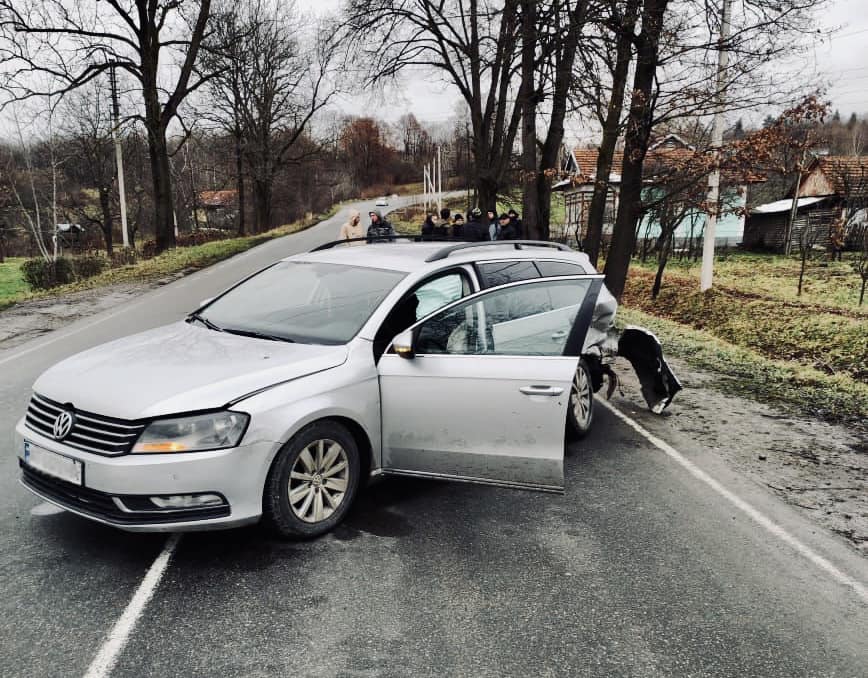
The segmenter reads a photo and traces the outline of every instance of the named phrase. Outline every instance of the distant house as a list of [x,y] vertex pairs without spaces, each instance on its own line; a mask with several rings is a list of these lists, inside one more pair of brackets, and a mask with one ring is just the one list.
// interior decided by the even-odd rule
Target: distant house
[[203,191],[199,193],[198,198],[197,222],[202,226],[213,228],[234,228],[238,207],[238,195],[236,190],[218,190],[216,191]]
[[[552,224],[552,236],[566,238],[577,234],[580,241],[586,237],[589,209],[594,189],[598,156],[598,149],[575,149],[568,157],[564,169],[570,177],[555,186],[554,190],[563,192],[566,216],[563,224]],[[735,245],[741,242],[744,229],[744,216],[749,184],[765,180],[757,176],[739,177],[737,184],[722,188],[721,198],[724,208],[718,218],[716,229],[716,239],[719,244]],[[645,162],[646,181],[651,182],[649,175],[695,156],[696,149],[674,133],[654,142],[649,148]],[[623,152],[615,152],[608,182],[609,186],[603,228],[603,237],[611,235],[617,213],[623,156]],[[709,215],[694,209],[683,218],[674,235],[676,242],[698,237]],[[656,238],[660,233],[660,228],[646,217],[639,226],[640,237]]]
[[[848,230],[865,221],[868,204],[868,156],[820,156],[813,161],[798,185],[796,215],[790,234],[791,247],[798,246],[804,229],[809,226],[820,229],[815,240],[817,245],[828,247],[831,243],[832,227],[842,222]],[[752,208],[745,230],[744,247],[752,249],[785,250],[787,227],[795,198],[791,195],[783,199]]]

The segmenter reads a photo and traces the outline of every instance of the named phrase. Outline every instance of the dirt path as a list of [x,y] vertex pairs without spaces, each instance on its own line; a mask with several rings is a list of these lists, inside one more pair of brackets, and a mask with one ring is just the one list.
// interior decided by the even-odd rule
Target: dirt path
[[[726,461],[728,465],[797,507],[820,525],[846,538],[864,554],[868,556],[868,441],[865,436],[842,427],[787,413],[778,408],[721,392],[715,386],[717,375],[692,369],[684,361],[673,360],[672,365],[685,387],[665,415],[654,427],[663,438],[674,430],[689,436]],[[0,312],[0,351],[14,347],[82,318],[130,301],[144,292],[172,281],[182,273],[155,281],[120,284],[112,287],[80,292],[57,298],[29,301]],[[625,398],[638,409],[645,409],[635,376],[625,362],[617,366]]]

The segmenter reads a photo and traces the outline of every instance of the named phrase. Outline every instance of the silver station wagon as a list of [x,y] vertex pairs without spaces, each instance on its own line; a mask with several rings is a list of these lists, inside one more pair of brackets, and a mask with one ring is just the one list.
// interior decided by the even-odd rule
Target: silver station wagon
[[234,527],[263,519],[282,536],[309,537],[325,533],[342,520],[365,481],[377,475],[413,476],[563,492],[565,435],[585,435],[593,421],[594,398],[615,355],[625,356],[637,369],[648,405],[659,413],[681,386],[664,361],[657,340],[642,328],[614,329],[615,302],[585,255],[551,243],[527,241],[470,244],[396,241],[354,248],[335,243],[277,262],[208,301],[182,321],[105,344],[61,361],[38,378],[26,413],[17,426],[22,484],[37,495],[80,516],[132,531],[178,531]]

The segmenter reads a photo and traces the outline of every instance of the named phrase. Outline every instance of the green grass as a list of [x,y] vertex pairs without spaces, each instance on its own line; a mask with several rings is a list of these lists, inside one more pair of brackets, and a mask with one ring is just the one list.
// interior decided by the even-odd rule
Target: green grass
[[[718,287],[777,300],[853,310],[857,310],[861,280],[850,263],[853,253],[844,253],[845,261],[829,262],[820,257],[808,261],[802,295],[797,296],[800,261],[798,255],[791,256],[736,252],[717,256],[714,265],[714,285]],[[698,285],[701,262],[670,260],[664,275],[664,287],[668,277],[672,275],[694,279]],[[656,263],[652,256],[645,264],[635,261],[633,266],[647,270],[656,270]],[[863,311],[868,318],[868,306],[863,306]]]
[[21,264],[27,259],[23,258],[7,258],[4,263],[0,264],[0,309],[10,304],[9,300],[14,299],[25,293],[30,289],[24,280],[21,271]]
[[272,239],[300,231],[334,215],[340,207],[336,205],[326,212],[309,220],[302,220],[256,235],[215,241],[196,246],[174,248],[150,259],[142,260],[135,264],[111,268],[96,276],[48,290],[31,291],[20,275],[20,265],[25,259],[8,259],[6,264],[0,265],[0,310],[16,303],[30,299],[47,297],[120,283],[151,280],[182,272],[192,272],[233,256]]
[[868,307],[858,307],[859,279],[848,262],[810,261],[805,286],[802,297],[796,295],[800,263],[797,256],[730,253],[715,258],[714,288],[702,294],[699,289],[699,262],[671,262],[664,274],[662,290],[655,301],[650,296],[656,262],[633,262],[623,299],[622,317],[646,323],[661,334],[667,349],[685,358],[690,363],[724,375],[723,384],[729,389],[767,401],[781,402],[833,421],[862,422],[868,418]]

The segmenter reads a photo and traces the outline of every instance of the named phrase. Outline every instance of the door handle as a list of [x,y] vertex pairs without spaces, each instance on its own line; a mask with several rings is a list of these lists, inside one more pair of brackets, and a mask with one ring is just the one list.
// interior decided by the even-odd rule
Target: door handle
[[519,391],[525,395],[534,396],[549,396],[554,397],[562,395],[564,391],[564,389],[560,387],[549,386],[545,385],[531,385],[519,387]]
[[560,330],[562,331],[557,331],[552,334],[550,338],[554,341],[557,341],[564,338],[567,334],[567,330]]

